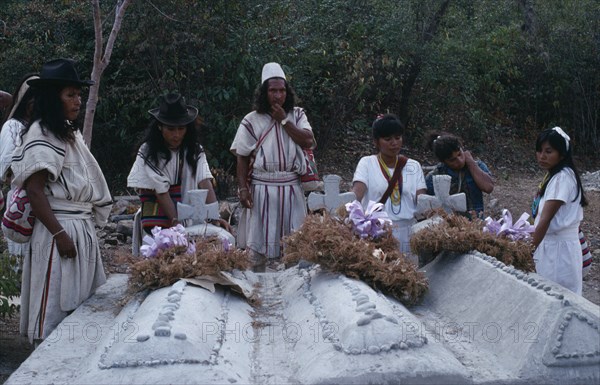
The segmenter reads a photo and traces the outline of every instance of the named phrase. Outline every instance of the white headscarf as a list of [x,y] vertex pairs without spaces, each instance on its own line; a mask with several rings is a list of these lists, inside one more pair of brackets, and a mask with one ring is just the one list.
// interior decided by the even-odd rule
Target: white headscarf
[[17,93],[15,102],[7,118],[7,120],[12,118],[13,115],[20,104],[25,94],[30,87],[27,83],[30,80],[35,79],[39,79],[39,76],[35,75],[34,75],[27,77],[23,82],[20,88]]

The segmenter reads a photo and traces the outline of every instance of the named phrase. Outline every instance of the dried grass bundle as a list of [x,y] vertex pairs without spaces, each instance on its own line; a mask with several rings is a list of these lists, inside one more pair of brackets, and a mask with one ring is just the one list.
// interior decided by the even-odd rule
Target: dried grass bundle
[[196,253],[187,255],[185,246],[174,247],[159,251],[155,258],[137,260],[131,267],[131,276],[129,280],[130,291],[136,292],[148,289],[156,289],[174,284],[179,278],[188,278],[206,275],[215,275],[221,271],[242,270],[247,270],[250,264],[247,252],[233,248],[228,251],[224,248],[221,240],[217,237],[199,238],[194,240],[196,244]]
[[530,242],[514,241],[504,237],[499,237],[493,234],[483,232],[484,222],[477,219],[471,220],[456,214],[443,215],[444,220],[439,223],[422,230],[412,236],[410,243],[412,252],[421,255],[436,255],[443,251],[447,251],[459,253],[467,253],[476,250],[496,258],[506,264],[526,272],[534,271],[533,252],[533,246]]
[[[413,305],[419,303],[429,287],[423,273],[417,271],[416,266],[405,259],[399,250],[398,243],[389,230],[385,235],[374,241],[362,240],[355,236],[349,226],[325,214],[324,216],[318,215],[308,215],[300,229],[284,239],[285,245],[285,254],[283,260],[286,264],[295,264],[301,259],[320,264],[325,269],[364,281],[372,287],[393,296],[406,305]],[[381,254],[381,258],[375,257],[374,254]],[[375,251],[379,248],[382,253]]]

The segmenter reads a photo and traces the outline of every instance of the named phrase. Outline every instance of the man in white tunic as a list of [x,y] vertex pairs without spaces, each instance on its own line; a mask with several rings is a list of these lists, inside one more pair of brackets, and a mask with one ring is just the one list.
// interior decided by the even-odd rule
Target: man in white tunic
[[303,148],[312,148],[314,141],[312,129],[303,109],[295,106],[295,94],[290,86],[280,65],[276,63],[267,63],[263,68],[261,82],[254,105],[254,111],[245,116],[238,129],[230,150],[237,156],[237,175],[240,202],[244,208],[238,229],[238,246],[252,250],[255,271],[264,271],[267,258],[279,258],[281,254],[281,238],[300,227],[306,215],[306,204],[299,177],[306,172],[306,163]]

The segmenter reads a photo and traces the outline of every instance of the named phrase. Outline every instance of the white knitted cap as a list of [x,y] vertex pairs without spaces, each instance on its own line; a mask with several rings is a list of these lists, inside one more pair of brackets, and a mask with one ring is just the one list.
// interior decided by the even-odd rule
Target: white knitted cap
[[286,79],[285,74],[283,70],[279,64],[274,62],[266,63],[263,67],[261,84],[265,82],[267,80],[274,77]]

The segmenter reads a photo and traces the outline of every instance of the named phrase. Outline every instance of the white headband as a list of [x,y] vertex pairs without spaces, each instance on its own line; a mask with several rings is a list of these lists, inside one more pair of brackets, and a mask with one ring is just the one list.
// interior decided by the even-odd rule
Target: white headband
[[566,149],[568,152],[569,148],[570,138],[561,128],[557,126],[551,129],[561,135],[565,141],[566,145]]

